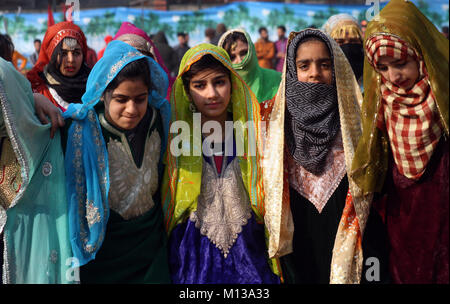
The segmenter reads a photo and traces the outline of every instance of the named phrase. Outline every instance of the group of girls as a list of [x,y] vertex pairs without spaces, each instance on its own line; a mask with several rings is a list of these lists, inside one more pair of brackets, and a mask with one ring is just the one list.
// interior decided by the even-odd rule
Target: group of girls
[[[212,283],[216,284],[345,283],[449,283],[448,226],[449,185],[448,122],[448,41],[410,1],[391,0],[368,26],[364,35],[350,16],[333,16],[322,29],[307,29],[289,34],[283,73],[258,67],[253,44],[247,32],[237,29],[224,33],[217,46],[201,43],[185,53],[176,79],[171,79],[154,44],[145,32],[125,22],[92,70],[85,65],[86,40],[79,26],[64,21],[48,28],[37,63],[24,79],[7,61],[0,59],[0,119],[1,149],[0,214],[2,283]],[[196,114],[201,118],[201,128],[214,121],[224,129],[227,122],[233,122],[235,129],[231,135],[223,132],[212,148],[205,144],[210,133],[203,133],[200,141],[194,139]],[[176,156],[170,149],[178,143],[173,122],[185,121],[191,130],[186,154]],[[368,276],[368,259],[379,261],[379,275]],[[44,115],[53,117],[60,109],[65,122],[52,118],[52,125],[61,127],[54,133]],[[244,143],[244,153],[238,153],[237,142]],[[234,148],[225,153],[230,142]]]

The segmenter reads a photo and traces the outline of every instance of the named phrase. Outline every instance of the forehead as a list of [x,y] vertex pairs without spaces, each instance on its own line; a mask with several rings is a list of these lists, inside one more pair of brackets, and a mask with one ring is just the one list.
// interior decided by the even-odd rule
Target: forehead
[[386,55],[384,56],[379,56],[377,64],[380,65],[388,65],[392,64],[397,63],[397,62],[403,60],[400,58],[395,58],[391,56],[386,56]]
[[241,41],[243,40],[237,39],[234,43],[234,44],[231,50],[232,52],[235,51],[239,51],[244,49],[248,49],[248,43],[246,42]]
[[63,40],[61,48],[63,49],[61,50],[68,50],[81,49],[81,47],[79,43],[74,39],[70,39],[72,40]]
[[207,68],[197,73],[191,78],[191,82],[200,81],[206,81],[222,77],[226,77],[227,76],[225,72],[211,68]]
[[330,58],[330,54],[328,48],[324,42],[317,40],[312,40],[306,42],[299,45],[296,52],[296,60],[312,59],[319,58]]
[[139,95],[148,91],[148,87],[147,86],[142,79],[138,78],[137,79],[127,80],[122,81],[118,86],[114,89],[113,94],[121,94],[129,96],[132,96]]

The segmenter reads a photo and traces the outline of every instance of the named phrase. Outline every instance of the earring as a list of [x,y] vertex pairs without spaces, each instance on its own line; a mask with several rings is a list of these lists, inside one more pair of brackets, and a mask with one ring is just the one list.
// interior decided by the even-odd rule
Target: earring
[[189,110],[194,113],[197,112],[197,109],[194,103],[192,102],[190,102],[189,105]]

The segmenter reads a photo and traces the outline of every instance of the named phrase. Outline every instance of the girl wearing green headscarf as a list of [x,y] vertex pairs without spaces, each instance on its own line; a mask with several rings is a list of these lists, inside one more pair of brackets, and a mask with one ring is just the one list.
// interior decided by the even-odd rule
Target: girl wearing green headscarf
[[258,102],[261,103],[267,100],[273,99],[277,92],[281,79],[281,73],[274,70],[263,68],[259,66],[257,57],[255,47],[248,33],[240,29],[235,29],[225,32],[219,41],[218,46],[223,47],[231,58],[232,66],[250,88],[256,96]]
[[[277,259],[268,259],[266,242],[272,237],[265,225],[266,216],[262,183],[259,118],[259,106],[254,95],[242,79],[233,69],[228,54],[222,48],[209,44],[201,44],[189,50],[184,56],[171,95],[172,117],[172,125],[165,159],[167,163],[163,182],[162,197],[166,228],[169,234],[169,261],[173,283],[271,283],[280,283]],[[176,148],[181,143],[177,139],[185,133],[184,129],[193,130],[181,144],[183,151],[179,156],[175,156]],[[201,135],[200,127],[206,134],[209,130],[208,125],[215,125],[214,133],[205,138]],[[221,131],[214,142],[214,147],[208,144],[208,140],[217,133],[218,127]],[[181,134],[174,134],[177,125],[183,128]],[[225,126],[231,122],[231,130]]]

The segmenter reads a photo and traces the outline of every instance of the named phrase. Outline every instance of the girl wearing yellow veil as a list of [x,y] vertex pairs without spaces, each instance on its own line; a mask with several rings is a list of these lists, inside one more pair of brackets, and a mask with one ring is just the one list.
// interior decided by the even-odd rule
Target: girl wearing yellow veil
[[[389,244],[389,270],[393,283],[449,283],[449,277],[449,192],[448,97],[449,89],[448,84],[449,42],[421,12],[410,1],[392,0],[368,26],[364,43],[366,54],[364,70],[364,83],[365,93],[362,111],[363,133],[358,145],[352,165],[352,177],[365,194],[375,193],[373,204],[382,217],[388,234]],[[336,274],[336,279],[345,282],[351,281],[350,276]]]
[[[200,44],[187,52],[184,56],[171,94],[172,122],[168,148],[165,159],[167,163],[163,181],[162,196],[166,228],[170,235],[169,248],[169,261],[173,283],[257,283],[274,284],[280,282],[276,260],[268,260],[266,241],[270,236],[264,224],[265,209],[260,160],[259,124],[260,120],[259,105],[254,95],[242,79],[233,69],[228,55],[224,49],[208,44]],[[207,138],[202,138],[201,131],[205,134],[211,130],[206,125],[221,128],[213,147],[207,141],[216,133],[216,129]],[[178,140],[188,131],[187,140]],[[181,134],[176,135],[177,128],[182,128]],[[231,121],[231,130],[226,126]]]

